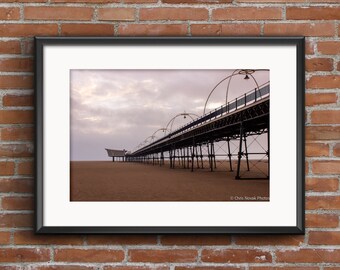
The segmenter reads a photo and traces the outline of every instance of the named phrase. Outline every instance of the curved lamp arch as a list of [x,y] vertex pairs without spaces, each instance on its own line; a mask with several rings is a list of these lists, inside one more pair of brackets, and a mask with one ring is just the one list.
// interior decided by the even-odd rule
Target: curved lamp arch
[[161,131],[165,132],[169,129],[165,128],[159,128],[159,129],[155,131],[152,135],[154,138],[155,136],[157,133],[157,132]]
[[[249,80],[249,75],[252,78],[256,85],[256,89],[259,89],[259,87],[258,83],[255,78],[255,77],[251,74],[255,72],[255,70],[250,70],[244,69],[246,70],[236,69],[238,70],[233,70],[235,71],[231,74],[234,75],[244,75],[246,76],[245,79],[248,78]],[[231,81],[234,76],[230,77],[228,82],[226,94],[226,105],[228,101],[228,95]],[[238,72],[237,73],[237,74],[234,73]]]
[[[206,107],[209,100],[212,94],[221,83],[229,79],[226,92],[226,105],[227,103],[229,90],[230,84],[232,77],[239,75],[250,75],[254,81],[258,89],[258,87],[259,87],[257,82],[253,75],[251,74],[255,72],[260,70],[251,70],[254,71],[250,73],[249,70],[235,69],[232,74],[226,77],[216,84],[214,88],[211,91],[208,96],[204,106],[203,115],[205,115]],[[240,73],[241,71],[245,71],[244,73]]]
[[[188,113],[184,112],[185,113],[180,113],[176,115],[167,123],[166,128],[170,133],[172,130],[173,124],[176,118],[181,117],[179,116],[183,116],[185,119],[187,115],[188,116],[193,120],[195,119],[191,116],[200,117],[196,114],[192,113]],[[169,126],[170,124],[170,129],[168,128]]]

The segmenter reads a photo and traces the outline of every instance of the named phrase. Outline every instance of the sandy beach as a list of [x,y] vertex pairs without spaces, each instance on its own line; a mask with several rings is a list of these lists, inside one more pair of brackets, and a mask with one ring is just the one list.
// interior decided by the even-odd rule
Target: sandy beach
[[208,169],[195,169],[193,173],[188,169],[178,168],[174,169],[170,169],[168,165],[163,166],[138,163],[121,162],[99,161],[71,161],[71,201],[269,201],[269,180],[235,180],[235,172],[229,172],[223,169],[212,172]]

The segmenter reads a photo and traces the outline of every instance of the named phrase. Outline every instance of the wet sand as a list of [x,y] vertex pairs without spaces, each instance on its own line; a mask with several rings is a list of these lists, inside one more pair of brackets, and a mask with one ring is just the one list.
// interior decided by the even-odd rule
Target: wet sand
[[[236,172],[230,172],[225,169],[219,169],[211,173],[208,169],[195,169],[193,173],[189,169],[177,168],[171,170],[167,164],[163,166],[147,164],[122,162],[100,161],[71,161],[71,201],[237,201],[269,201],[269,180],[235,180],[235,176]],[[265,164],[260,164],[263,168]]]

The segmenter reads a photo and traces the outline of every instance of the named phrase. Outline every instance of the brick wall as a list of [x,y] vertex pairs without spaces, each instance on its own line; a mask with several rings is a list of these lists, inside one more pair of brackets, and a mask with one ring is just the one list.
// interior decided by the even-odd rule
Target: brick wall
[[[340,156],[340,5],[338,0],[149,0],[0,0],[0,181],[0,270],[37,269],[95,269],[138,270],[155,269],[170,270],[211,269],[215,270],[234,269],[313,269],[331,270],[340,269],[340,229],[339,225],[340,195],[339,190]],[[303,35],[307,37],[306,54],[306,194],[306,236],[256,236],[212,235],[198,236],[144,235],[134,236],[120,235],[98,236],[93,235],[75,236],[35,236],[32,231],[33,217],[33,134],[34,130],[33,113],[33,66],[34,60],[32,39],[33,35],[58,36],[83,35],[112,36],[230,36],[245,35],[262,36],[285,35]]]

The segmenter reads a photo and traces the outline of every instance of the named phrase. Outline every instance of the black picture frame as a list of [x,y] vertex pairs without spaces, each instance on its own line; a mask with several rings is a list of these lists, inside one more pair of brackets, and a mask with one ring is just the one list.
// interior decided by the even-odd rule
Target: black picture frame
[[[39,234],[157,234],[218,234],[222,233],[241,234],[304,234],[305,230],[305,199],[304,195],[305,191],[304,186],[305,172],[304,129],[305,121],[304,116],[305,74],[304,59],[305,61],[304,37],[228,37],[214,38],[202,37],[164,38],[156,37],[148,38],[140,37],[142,38],[96,37],[35,37],[35,53],[36,57],[35,76],[35,101],[36,105],[35,114],[36,127],[35,144],[35,171],[36,175],[35,200],[35,232]],[[45,46],[56,46],[75,45],[79,46],[90,45],[112,46],[117,44],[122,45],[142,45],[147,46],[151,44],[164,45],[194,45],[198,44],[205,45],[215,45],[222,46],[226,44],[240,46],[254,45],[263,46],[280,46],[291,45],[296,46],[296,101],[296,146],[296,158],[297,162],[296,167],[296,226],[277,226],[273,227],[269,226],[257,227],[250,226],[236,227],[222,227],[218,226],[206,227],[174,227],[170,226],[154,227],[126,226],[127,227],[115,226],[98,226],[94,227],[66,226],[48,226],[44,225],[43,208],[44,188],[43,168],[44,158],[44,146],[43,142],[44,136],[44,105],[43,101],[44,93],[44,50]]]

